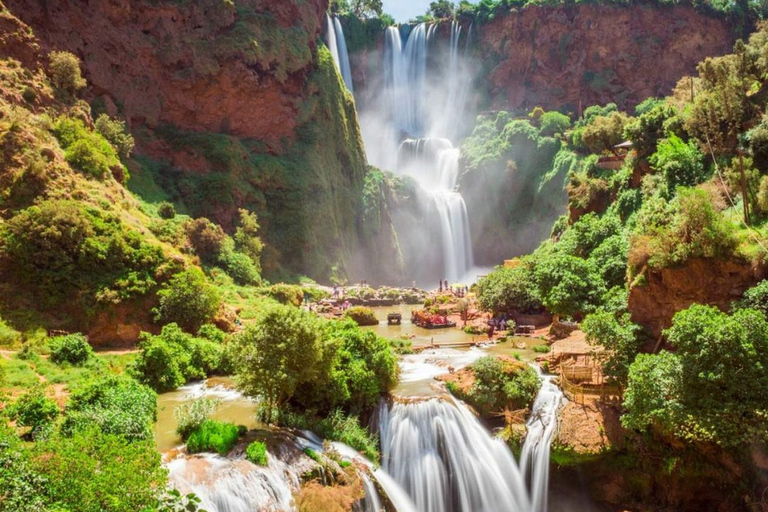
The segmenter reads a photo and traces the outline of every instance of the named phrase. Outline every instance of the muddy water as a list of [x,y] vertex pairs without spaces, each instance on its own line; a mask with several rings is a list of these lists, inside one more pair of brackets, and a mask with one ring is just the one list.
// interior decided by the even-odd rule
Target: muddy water
[[234,390],[234,384],[230,378],[222,377],[188,384],[175,391],[162,394],[158,396],[158,419],[155,425],[155,440],[158,450],[164,452],[182,444],[181,438],[175,433],[176,423],[173,412],[176,407],[187,400],[204,397],[212,398],[220,400],[220,404],[213,416],[214,419],[230,422],[240,425],[244,425],[250,429],[260,426],[255,420],[257,407],[256,402],[243,396]]

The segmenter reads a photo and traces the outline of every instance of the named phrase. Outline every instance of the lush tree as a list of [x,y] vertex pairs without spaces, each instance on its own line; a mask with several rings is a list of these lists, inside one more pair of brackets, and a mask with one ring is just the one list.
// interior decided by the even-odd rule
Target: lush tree
[[256,213],[243,209],[239,209],[239,222],[234,237],[235,249],[249,257],[253,262],[257,273],[261,272],[260,258],[263,248],[263,244],[258,235],[260,228]]
[[90,359],[93,355],[93,350],[86,338],[81,334],[77,333],[64,336],[54,337],[50,342],[50,360],[59,364],[65,362],[74,365],[81,365]]
[[570,317],[591,312],[599,305],[601,297],[605,291],[605,287],[596,268],[591,261],[560,253],[553,253],[536,262],[535,273],[538,292],[543,304],[552,314],[561,316]]
[[535,277],[532,264],[524,260],[515,268],[498,267],[478,282],[477,297],[482,308],[487,311],[502,312],[516,311],[526,313],[535,312],[541,308],[542,304],[537,294]]
[[157,396],[152,390],[127,376],[108,375],[89,382],[73,392],[67,405],[65,421],[62,426],[62,432],[68,435],[96,428],[106,434],[121,435],[130,441],[149,440],[153,439],[153,426],[156,419]]
[[652,166],[664,176],[669,191],[674,191],[677,186],[694,186],[706,180],[707,176],[703,162],[703,156],[696,144],[692,141],[686,143],[674,134],[658,143],[658,150],[648,159]]
[[259,397],[262,402],[266,418],[271,419],[275,411],[293,396],[299,385],[313,382],[321,372],[319,364],[323,359],[323,347],[319,334],[321,328],[319,319],[309,312],[289,306],[273,306],[266,310],[258,320],[233,337],[232,342],[237,353],[237,368],[236,381],[239,388],[248,396]]
[[472,385],[465,395],[459,388],[453,387],[454,391],[474,405],[482,414],[487,414],[500,411],[506,408],[513,410],[522,409],[530,406],[534,399],[541,385],[540,380],[534,369],[523,363],[493,356],[484,356],[473,363],[470,367],[475,379]]
[[454,17],[455,5],[448,0],[437,0],[431,2],[429,6],[429,12],[433,15],[435,19],[446,19]]
[[133,150],[135,143],[133,136],[129,133],[123,120],[110,118],[107,114],[101,114],[96,120],[94,124],[97,131],[108,141],[109,141],[116,150],[121,158],[125,159],[129,158]]
[[55,51],[50,53],[49,57],[50,61],[49,68],[49,72],[53,85],[59,89],[71,94],[75,93],[86,86],[87,82],[82,76],[79,59],[73,54],[65,51]]
[[672,106],[663,102],[653,103],[653,107],[646,111],[638,112],[638,116],[627,123],[624,133],[625,138],[633,142],[633,147],[637,154],[642,157],[650,155],[656,152],[658,141],[667,135],[667,129],[676,117],[677,113],[676,109]]
[[556,111],[550,111],[542,114],[542,115],[539,121],[540,131],[541,135],[550,137],[558,134],[562,134],[571,127],[571,123],[570,118],[566,115]]
[[382,0],[349,0],[350,7],[351,11],[356,17],[361,18],[380,17],[383,12]]
[[159,306],[154,310],[156,321],[163,323],[176,323],[184,329],[195,332],[202,325],[209,322],[219,310],[222,300],[219,291],[209,283],[202,271],[196,267],[192,267],[175,275],[158,290]]
[[768,280],[764,280],[745,291],[741,300],[737,301],[734,305],[734,309],[751,309],[761,312],[768,320]]
[[561,235],[557,245],[559,251],[575,256],[586,257],[606,240],[621,233],[623,228],[618,216],[610,212],[600,216],[592,212],[582,216],[566,230]]
[[629,368],[639,351],[639,343],[637,335],[639,327],[631,322],[628,314],[617,317],[613,312],[599,311],[586,316],[580,327],[584,332],[589,343],[598,349],[597,356],[601,362],[603,372],[609,379],[622,385],[626,384]]
[[206,218],[201,217],[187,222],[185,228],[188,239],[195,252],[204,263],[213,264],[217,262],[227,236],[219,225],[215,224]]
[[202,338],[196,338],[185,332],[176,324],[171,323],[163,327],[160,335],[154,336],[148,333],[141,333],[139,344],[140,351],[131,369],[137,379],[159,392],[173,390],[190,380],[203,378],[219,371],[222,363],[224,348],[220,343]]
[[612,112],[606,116],[598,116],[593,119],[591,123],[584,127],[581,133],[581,139],[584,145],[593,153],[601,153],[604,151],[613,151],[615,146],[623,141],[624,133],[624,129],[629,120],[627,116],[620,112]]
[[691,441],[713,442],[725,447],[739,445],[757,438],[765,439],[768,435],[766,420],[768,409],[768,324],[762,313],[747,309],[728,315],[714,307],[695,304],[686,310],[677,313],[673,319],[673,326],[665,333],[676,352],[638,358],[630,369],[625,407],[629,410],[623,421],[626,426],[640,429],[654,426],[660,433]]

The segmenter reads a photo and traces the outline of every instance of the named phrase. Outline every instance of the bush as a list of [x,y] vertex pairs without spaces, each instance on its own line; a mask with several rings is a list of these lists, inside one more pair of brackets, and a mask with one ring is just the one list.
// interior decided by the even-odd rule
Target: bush
[[140,351],[131,369],[136,378],[159,392],[174,390],[191,379],[201,379],[218,371],[221,365],[224,349],[221,344],[206,339],[196,338],[186,333],[177,324],[167,324],[157,337],[147,333],[141,333],[139,346]]
[[371,308],[360,306],[355,306],[350,308],[345,312],[344,316],[353,320],[358,326],[369,326],[378,325],[379,322]]
[[624,128],[629,119],[625,114],[618,112],[612,112],[606,116],[598,116],[593,119],[591,123],[584,127],[581,133],[581,139],[583,144],[593,153],[600,153],[613,150],[613,147],[623,141],[624,132]]
[[[261,277],[257,266],[250,257],[243,253],[234,251],[230,248],[226,248],[219,256],[219,261],[224,267],[228,275],[239,285],[256,285],[260,283]],[[230,239],[229,244],[225,244],[225,247],[233,245]]]
[[105,434],[120,435],[131,441],[144,441],[153,439],[153,427],[156,420],[157,396],[152,390],[126,375],[108,375],[91,381],[73,392],[67,405],[66,417],[61,430],[67,435],[97,429]]
[[4,320],[0,319],[0,346],[10,348],[15,348],[22,340],[22,336],[20,332],[14,329]]
[[593,263],[573,256],[556,253],[552,253],[541,258],[536,264],[535,274],[538,291],[544,305],[552,314],[569,317],[591,312],[598,306],[605,291],[604,285]]
[[189,453],[215,452],[221,455],[226,455],[234,446],[240,436],[240,430],[235,424],[222,422],[211,420],[206,420],[196,429],[190,433],[187,439],[187,449]]
[[480,280],[478,284],[477,298],[482,308],[487,311],[498,312],[505,312],[514,311],[530,313],[541,310],[542,304],[537,295],[535,276],[531,265],[525,260],[519,265],[514,268],[499,267]]
[[733,305],[734,310],[743,309],[751,309],[761,312],[768,320],[768,280],[764,280],[745,291],[741,299]]
[[224,246],[224,243],[227,237],[222,228],[218,225],[205,218],[198,218],[187,222],[185,229],[189,240],[195,252],[200,258],[204,262],[208,264],[215,264],[218,260]]
[[209,283],[202,271],[198,268],[192,267],[173,276],[168,283],[164,284],[158,292],[159,305],[154,311],[156,321],[163,323],[176,323],[186,330],[194,332],[202,325],[209,322],[219,310],[222,301],[219,291]]
[[548,353],[551,351],[551,347],[547,345],[537,345],[533,347],[533,351],[537,353]]
[[264,466],[268,466],[268,457],[267,453],[266,444],[259,441],[255,441],[248,445],[246,452],[246,459],[253,463],[257,465]]
[[50,360],[55,363],[60,364],[64,362],[74,365],[80,365],[84,363],[93,356],[93,350],[84,335],[78,333],[69,335],[52,338],[50,342]]
[[571,127],[571,122],[569,117],[556,111],[551,111],[543,114],[540,119],[540,134],[544,136],[553,136],[556,134],[562,134]]
[[609,379],[622,385],[626,384],[629,368],[638,353],[640,345],[637,334],[640,330],[639,326],[630,322],[628,313],[618,317],[614,313],[601,311],[586,316],[580,327],[584,331],[588,343],[594,347],[604,349],[596,355],[601,363],[603,372]]
[[261,265],[260,261],[263,244],[258,236],[258,232],[260,228],[256,214],[243,209],[239,209],[239,220],[234,237],[235,247],[237,251],[246,255],[251,259],[255,267],[255,273],[261,274]]
[[282,304],[295,306],[296,307],[300,306],[304,298],[304,294],[302,288],[299,286],[279,283],[270,287],[268,291],[269,296]]
[[173,204],[169,202],[161,202],[157,208],[158,215],[162,218],[167,220],[172,219],[176,216],[176,212],[175,208]]
[[88,512],[132,512],[156,509],[158,498],[166,489],[167,473],[161,465],[161,458],[152,440],[130,442],[123,436],[101,433],[97,429],[77,433],[69,438],[53,437],[33,448],[32,464],[36,472],[45,479],[45,494],[51,502],[46,510]]
[[119,156],[124,159],[129,158],[134,147],[135,143],[133,136],[127,131],[124,120],[114,119],[105,114],[101,114],[95,121],[95,128],[117,151]]
[[124,178],[118,180],[124,182],[128,174],[127,170],[121,163],[116,150],[99,132],[92,131],[79,119],[63,116],[56,121],[54,131],[65,150],[65,158],[68,163],[89,175],[99,178],[103,178],[111,173]]
[[176,432],[184,441],[194,431],[200,428],[201,425],[210,418],[220,404],[220,400],[202,397],[198,399],[190,400],[186,401],[175,408],[173,413],[177,423]]
[[59,408],[55,401],[47,397],[43,388],[38,386],[28,391],[13,402],[10,407],[8,413],[10,418],[16,421],[18,425],[25,427],[30,427],[34,433],[50,425],[59,414]]
[[526,364],[510,360],[503,360],[495,356],[483,356],[469,366],[476,378],[465,396],[460,396],[476,406],[483,415],[509,408],[513,410],[529,407],[533,401],[541,385],[540,380],[534,369]]
[[694,186],[706,180],[707,176],[703,162],[703,156],[694,141],[684,142],[677,136],[672,135],[667,139],[659,142],[657,151],[649,157],[650,164],[664,176],[669,191],[673,191],[679,186]]
[[50,57],[49,73],[54,86],[69,93],[73,94],[86,86],[87,82],[82,76],[80,68],[80,62],[78,58],[71,53],[63,51],[55,51],[50,53]]
[[289,427],[304,430],[311,430],[324,439],[341,442],[350,446],[358,451],[375,463],[379,462],[380,457],[378,436],[371,433],[360,425],[358,418],[351,416],[347,416],[340,410],[334,410],[328,417],[321,419],[313,418],[304,414],[295,414],[289,411],[281,411],[280,420],[281,424]]

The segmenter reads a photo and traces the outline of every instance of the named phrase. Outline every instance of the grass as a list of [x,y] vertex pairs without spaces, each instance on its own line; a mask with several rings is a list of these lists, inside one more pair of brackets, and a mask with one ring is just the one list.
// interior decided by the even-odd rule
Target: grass
[[533,347],[532,346],[532,350],[537,353],[548,353],[551,351],[551,347],[547,345],[537,345]]
[[36,372],[31,368],[29,363],[15,357],[11,359],[3,359],[2,363],[5,369],[5,385],[11,388],[30,388],[39,383],[39,378]]
[[234,424],[211,420],[206,420],[195,430],[190,435],[187,440],[187,448],[189,453],[214,452],[225,455],[233,448],[241,434],[241,429]]

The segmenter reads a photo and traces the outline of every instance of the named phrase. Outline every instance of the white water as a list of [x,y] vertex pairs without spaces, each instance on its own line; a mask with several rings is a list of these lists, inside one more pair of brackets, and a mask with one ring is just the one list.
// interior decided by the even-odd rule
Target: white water
[[347,47],[342,26],[338,18],[326,14],[326,43],[331,53],[339,71],[348,90],[354,95],[354,90],[351,69]]
[[412,403],[394,403],[391,407],[383,406],[380,415],[380,433],[382,448],[382,468],[406,490],[420,512],[494,512],[502,510],[527,512],[530,507],[524,479],[511,453],[501,440],[492,438],[467,409],[452,401],[440,399],[430,399]]
[[254,511],[273,512],[293,510],[293,493],[299,489],[299,476],[286,465],[275,457],[269,457],[269,467],[256,466],[242,459],[231,459],[212,454],[204,454],[188,458],[179,457],[167,464],[171,484],[183,493],[194,492],[201,500],[200,506],[209,512],[250,512]]
[[557,429],[557,412],[563,400],[563,394],[559,387],[553,382],[554,377],[550,375],[542,375],[542,387],[533,406],[532,413],[526,424],[527,432],[521,455],[520,463],[523,474],[530,468],[531,512],[546,512],[549,480],[549,458],[552,439]]

